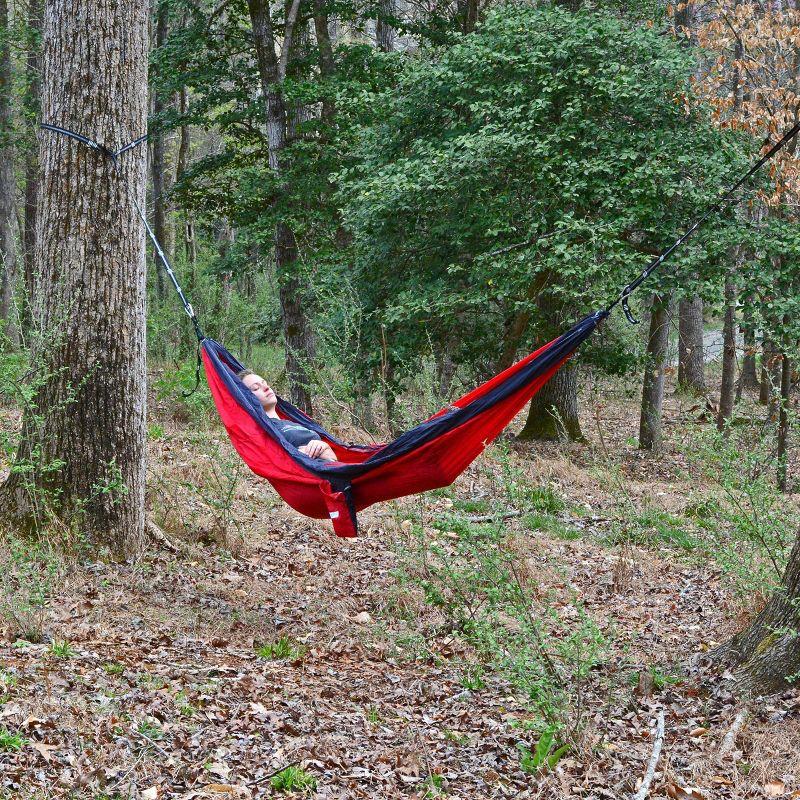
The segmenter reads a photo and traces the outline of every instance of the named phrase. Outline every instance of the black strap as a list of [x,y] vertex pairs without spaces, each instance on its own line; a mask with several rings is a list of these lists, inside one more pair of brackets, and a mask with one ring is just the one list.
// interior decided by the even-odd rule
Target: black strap
[[[148,222],[146,215],[136,199],[135,193],[131,190],[134,205],[143,223],[157,255],[173,285],[183,306],[193,325],[194,331],[199,343],[205,338],[193,308],[186,297],[168,260],[158,240]],[[111,161],[118,169],[118,157],[140,145],[148,139],[149,134],[145,134],[135,139],[117,150],[113,150],[100,143],[74,131],[47,123],[41,123],[40,128],[72,138],[95,150]],[[198,384],[199,380],[200,355],[198,348]]]
[[713,205],[698,219],[671,245],[664,250],[654,259],[647,266],[636,279],[623,288],[619,296],[607,307],[606,312],[611,311],[619,302],[629,323],[638,324],[629,307],[629,297],[669,256],[685,242],[714,214],[720,211],[732,201],[734,193],[768,161],[794,138],[800,131],[800,120],[792,128],[759,159],[755,162],[745,174],[723,193]]

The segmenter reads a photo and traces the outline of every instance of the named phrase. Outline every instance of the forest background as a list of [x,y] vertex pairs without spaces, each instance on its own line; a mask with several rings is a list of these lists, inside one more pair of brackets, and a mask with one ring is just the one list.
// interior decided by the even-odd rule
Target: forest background
[[[164,0],[139,19],[149,41],[149,81],[132,101],[148,108],[147,207],[156,233],[207,333],[271,380],[298,406],[323,417],[354,437],[386,439],[607,303],[800,116],[800,10],[792,3],[602,4],[428,3],[297,0],[284,4]],[[456,635],[468,652],[458,680],[465,691],[478,693],[491,670],[524,698],[516,772],[542,779],[591,772],[583,704],[603,704],[592,677],[604,662],[604,633],[576,598],[554,600],[506,558],[515,522],[570,538],[553,519],[577,513],[552,485],[529,486],[519,470],[530,460],[518,441],[544,442],[592,445],[607,471],[617,517],[605,543],[620,548],[614,569],[614,591],[624,591],[635,573],[628,546],[647,534],[679,540],[685,525],[632,498],[601,434],[598,387],[625,387],[626,414],[638,417],[638,437],[610,443],[652,454],[653,480],[674,461],[674,444],[664,430],[665,385],[706,429],[688,452],[692,480],[710,480],[718,494],[686,505],[682,514],[712,539],[686,547],[731,576],[741,616],[713,657],[715,676],[730,665],[735,695],[784,691],[800,671],[796,608],[800,571],[792,450],[800,312],[797,140],[634,296],[641,329],[617,315],[535,398],[513,444],[502,443],[490,459],[506,483],[470,497],[439,495],[428,510],[395,509],[397,530],[409,539],[400,583],[438,613],[412,661],[422,664]],[[81,407],[86,366],[49,360],[47,317],[64,302],[43,264],[55,229],[40,218],[44,203],[81,206],[81,186],[61,195],[40,179],[64,150],[38,122],[59,123],[57,94],[42,95],[44,5],[0,0],[0,381],[9,421],[2,436],[10,473],[0,501],[4,514],[24,489],[24,517],[34,520],[34,542],[10,532],[5,610],[11,639],[47,641],[46,615],[67,573],[52,549],[54,529],[84,556],[143,553],[143,531],[164,538],[171,494],[155,473],[137,487],[121,455],[92,474],[65,426],[57,454],[41,444],[50,422],[82,413],[85,430],[114,423]],[[207,390],[195,387],[195,340],[161,262],[149,252],[146,294],[147,360],[153,409],[178,408],[168,424],[205,425],[213,412]],[[238,482],[223,471],[207,475],[219,496],[203,495],[216,531],[232,524]],[[638,664],[635,690],[655,709],[672,679],[659,667]],[[271,638],[260,637],[260,658],[296,662],[306,657],[275,625]],[[0,751],[46,741],[33,723],[0,728]],[[447,789],[446,774],[426,764],[407,785],[432,796]],[[705,336],[710,328],[722,337],[722,363],[708,367]],[[431,524],[458,544],[415,550]],[[744,797],[738,761],[715,790]],[[141,506],[138,525],[116,521],[117,510],[136,495]],[[174,435],[156,414],[145,429],[152,446]],[[758,791],[792,790],[794,777],[763,775]],[[661,791],[689,792],[687,779],[659,772]],[[162,739],[150,716],[135,729],[152,745]],[[0,676],[11,698],[19,679],[11,668]],[[55,640],[48,655],[69,658],[70,644]],[[54,413],[42,403],[56,384],[61,398]],[[625,762],[613,780],[633,790]],[[126,276],[109,273],[109,286],[125,284]],[[595,414],[600,441],[586,428]]]

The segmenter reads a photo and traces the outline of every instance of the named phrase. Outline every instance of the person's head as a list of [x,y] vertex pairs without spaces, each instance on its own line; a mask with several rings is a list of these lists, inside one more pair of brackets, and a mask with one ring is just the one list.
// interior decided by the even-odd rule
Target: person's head
[[262,377],[250,370],[245,369],[240,371],[237,375],[251,392],[259,401],[265,411],[270,411],[274,409],[277,403],[277,398],[275,393]]

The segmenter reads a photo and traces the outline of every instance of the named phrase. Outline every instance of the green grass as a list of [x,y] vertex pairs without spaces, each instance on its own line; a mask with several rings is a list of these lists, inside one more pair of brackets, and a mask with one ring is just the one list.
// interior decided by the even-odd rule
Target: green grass
[[13,733],[4,727],[0,727],[0,752],[8,752],[19,751],[25,745],[27,741],[25,738],[18,734]]
[[76,651],[72,647],[69,642],[65,640],[63,641],[56,640],[52,642],[50,649],[51,654],[57,658],[68,659],[76,655]]
[[616,523],[604,538],[607,543],[614,544],[626,542],[646,546],[655,546],[664,545],[689,553],[703,549],[703,542],[691,531],[688,521],[672,514],[654,509],[647,509],[637,515],[625,517],[621,522]]
[[138,732],[149,739],[154,741],[158,741],[164,738],[164,733],[160,726],[154,724],[144,719],[137,727]]
[[118,675],[123,673],[125,668],[123,664],[114,662],[110,662],[103,664],[103,669],[107,674],[112,675]]
[[522,522],[527,529],[531,531],[541,531],[547,533],[555,538],[565,540],[575,540],[581,538],[582,532],[578,529],[569,526],[557,518],[545,513],[533,513],[524,515]]
[[259,657],[269,660],[297,660],[303,657],[308,650],[304,647],[296,644],[286,636],[282,636],[274,642],[266,643],[257,648],[256,653]]
[[290,766],[273,776],[270,780],[271,786],[274,791],[288,793],[297,791],[308,792],[316,789],[317,783],[316,779],[312,775],[301,768],[296,766]]

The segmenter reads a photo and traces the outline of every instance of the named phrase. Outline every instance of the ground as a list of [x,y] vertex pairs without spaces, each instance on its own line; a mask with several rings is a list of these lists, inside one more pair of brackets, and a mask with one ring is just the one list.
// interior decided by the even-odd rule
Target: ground
[[[759,599],[745,599],[719,561],[675,522],[697,498],[703,483],[682,446],[690,430],[701,436],[703,403],[667,395],[667,451],[659,459],[637,452],[635,385],[586,392],[584,428],[589,444],[536,446],[501,443],[458,480],[452,489],[377,507],[361,513],[362,536],[354,541],[336,540],[327,523],[304,519],[282,505],[267,484],[241,469],[219,426],[175,417],[174,400],[153,401],[149,508],[178,550],[155,544],[145,558],[125,565],[65,557],[52,568],[41,618],[42,643],[22,642],[8,619],[0,649],[0,785],[7,798],[235,798],[280,796],[274,774],[294,764],[316,784],[304,789],[286,779],[294,795],[321,798],[618,798],[635,793],[653,750],[656,717],[663,709],[666,735],[649,797],[696,798],[800,797],[800,693],[750,703],[748,716],[720,759],[720,748],[742,707],[705,661],[707,652],[747,621]],[[534,769],[520,755],[535,749],[538,733],[535,705],[502,670],[474,670],[480,655],[414,583],[414,554],[423,540],[448,549],[459,535],[436,521],[462,518],[477,524],[488,507],[528,586],[566,620],[580,608],[602,634],[607,651],[576,688],[566,687],[579,722],[569,748],[551,768]],[[513,506],[511,488],[544,486],[560,501],[534,512]],[[18,568],[23,556],[6,553],[6,569]],[[8,410],[3,423],[11,429],[16,415]],[[640,519],[634,535],[625,520]]]

